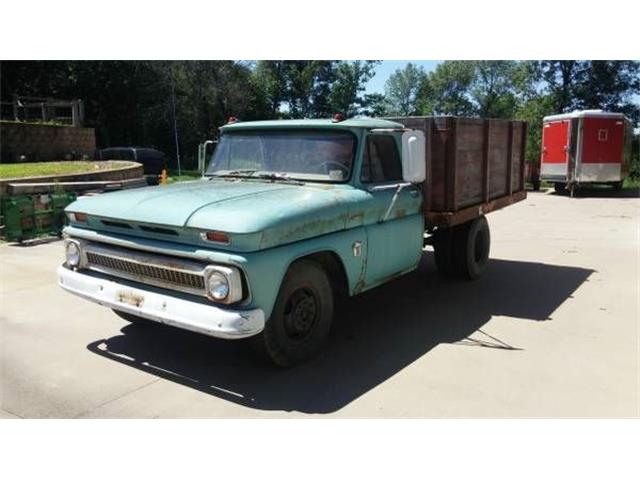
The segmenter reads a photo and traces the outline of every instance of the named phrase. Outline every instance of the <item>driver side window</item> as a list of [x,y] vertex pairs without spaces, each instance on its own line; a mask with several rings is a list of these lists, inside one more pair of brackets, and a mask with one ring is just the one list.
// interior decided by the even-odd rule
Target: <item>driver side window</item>
[[394,138],[388,135],[369,135],[366,144],[361,175],[361,181],[364,183],[378,183],[402,180],[402,171],[401,162]]

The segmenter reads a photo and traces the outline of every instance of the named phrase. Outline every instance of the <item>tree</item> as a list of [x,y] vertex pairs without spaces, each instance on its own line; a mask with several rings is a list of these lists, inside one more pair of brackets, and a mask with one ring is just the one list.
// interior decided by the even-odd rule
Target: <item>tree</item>
[[412,63],[408,63],[404,69],[398,69],[390,76],[385,85],[385,92],[389,106],[390,113],[404,116],[415,115],[418,111],[418,95],[422,88],[426,75],[422,67],[418,67]]
[[377,61],[359,61],[349,62],[343,61],[338,63],[334,71],[335,77],[331,86],[329,101],[333,112],[340,112],[346,117],[353,117],[361,114],[372,104],[380,100],[378,97],[363,95],[367,83],[375,74],[375,66],[381,62]]
[[553,60],[551,61],[541,61],[540,66],[542,77],[546,84],[546,89],[552,96],[556,113],[561,113],[569,111],[574,108],[574,87],[580,80],[581,74],[585,67],[587,62],[571,60]]
[[443,115],[466,116],[475,115],[475,109],[470,97],[470,88],[475,76],[475,68],[473,62],[467,61],[445,61],[437,66],[435,70],[429,74],[423,84],[419,94],[418,105],[420,113],[424,115]]
[[514,90],[514,78],[518,63],[514,61],[476,61],[474,65],[474,77],[470,87],[470,95],[474,104],[475,114],[483,118],[513,118],[516,106],[516,96]]
[[582,69],[579,81],[574,88],[574,107],[580,109],[602,109],[606,111],[614,111],[624,113],[636,122],[640,121],[640,106],[633,102],[633,95],[640,95],[640,62],[630,61],[591,61]]

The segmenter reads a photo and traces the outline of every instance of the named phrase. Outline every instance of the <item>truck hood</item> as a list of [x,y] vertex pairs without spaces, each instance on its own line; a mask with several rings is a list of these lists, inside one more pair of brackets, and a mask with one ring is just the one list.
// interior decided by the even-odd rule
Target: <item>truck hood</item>
[[[67,211],[84,212],[90,216],[89,227],[119,233],[181,242],[211,245],[200,238],[200,231],[213,230],[229,233],[232,244],[227,249],[239,251],[249,251],[267,248],[344,229],[349,215],[349,205],[354,203],[362,192],[348,185],[307,184],[302,185],[277,182],[229,179],[212,179],[109,193],[94,197],[83,197],[67,207]],[[176,234],[172,237],[162,233],[141,229],[140,226],[161,226],[173,229]],[[126,229],[111,222],[104,223],[105,219],[125,224]]]

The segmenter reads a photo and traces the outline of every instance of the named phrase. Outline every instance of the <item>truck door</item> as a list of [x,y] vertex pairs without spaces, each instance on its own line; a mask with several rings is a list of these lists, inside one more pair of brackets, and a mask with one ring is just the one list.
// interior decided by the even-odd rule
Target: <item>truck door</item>
[[367,135],[360,180],[368,193],[364,212],[364,222],[367,234],[365,286],[372,286],[414,268],[420,260],[423,242],[424,222],[421,210],[422,196],[420,190],[415,185],[401,189],[392,207],[393,198],[403,180],[399,145],[399,141],[391,134],[376,134]]
[[565,182],[569,181],[570,136],[569,138],[570,126],[570,120],[563,120],[545,123],[543,129],[541,164],[541,177],[546,180]]

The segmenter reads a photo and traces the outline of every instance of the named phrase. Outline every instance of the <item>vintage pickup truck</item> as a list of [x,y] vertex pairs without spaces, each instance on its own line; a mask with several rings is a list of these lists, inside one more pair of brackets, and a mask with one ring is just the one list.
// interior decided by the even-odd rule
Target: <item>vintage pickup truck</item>
[[70,222],[64,231],[66,262],[57,270],[61,288],[109,308],[129,322],[157,322],[219,338],[232,339],[252,337],[253,344],[277,365],[290,366],[316,355],[329,336],[336,295],[356,295],[416,269],[426,244],[434,247],[438,268],[446,276],[474,279],[483,273],[489,258],[490,233],[484,214],[524,199],[524,143],[526,126],[524,122],[446,117],[414,117],[394,119],[343,119],[338,116],[327,120],[234,121],[220,128],[220,139],[202,179],[168,186],[164,185],[80,198],[65,209]]

